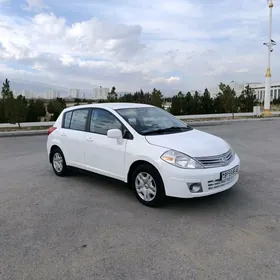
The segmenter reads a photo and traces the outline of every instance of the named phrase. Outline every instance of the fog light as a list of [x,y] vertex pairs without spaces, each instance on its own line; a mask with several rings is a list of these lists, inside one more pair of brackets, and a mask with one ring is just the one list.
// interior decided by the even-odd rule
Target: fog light
[[201,183],[191,183],[193,184],[188,184],[188,185],[190,192],[195,193],[202,192],[202,187]]

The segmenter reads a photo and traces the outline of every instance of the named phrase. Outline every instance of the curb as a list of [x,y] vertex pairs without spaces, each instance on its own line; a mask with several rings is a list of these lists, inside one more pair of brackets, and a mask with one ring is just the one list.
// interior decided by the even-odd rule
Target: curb
[[0,138],[11,137],[19,137],[28,136],[32,136],[47,135],[47,130],[34,130],[32,131],[21,131],[5,132],[0,132]]
[[[217,125],[231,125],[237,123],[255,122],[258,121],[279,121],[280,117],[273,117],[269,118],[259,118],[245,119],[225,120],[204,121],[198,121],[188,122],[188,120],[187,119],[183,120],[182,121],[186,122],[189,126],[194,127],[219,126]],[[46,135],[47,135],[47,130],[35,130],[31,131],[22,131],[4,132],[0,132],[0,138],[11,137],[33,136]]]
[[238,123],[254,122],[261,121],[275,121],[280,120],[280,117],[273,117],[269,118],[261,118],[243,119],[224,120],[205,121],[198,121],[188,122],[188,120],[181,120],[185,122],[190,126],[193,127],[216,126],[221,125],[230,125]]

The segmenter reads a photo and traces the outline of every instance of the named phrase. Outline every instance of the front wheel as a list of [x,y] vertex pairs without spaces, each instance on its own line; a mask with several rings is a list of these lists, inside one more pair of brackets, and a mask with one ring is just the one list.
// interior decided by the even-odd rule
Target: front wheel
[[158,171],[152,166],[148,164],[145,164],[137,166],[132,175],[132,184],[134,188],[137,199],[143,204],[147,206],[154,207],[162,206],[166,199],[165,191],[163,182],[161,177]]

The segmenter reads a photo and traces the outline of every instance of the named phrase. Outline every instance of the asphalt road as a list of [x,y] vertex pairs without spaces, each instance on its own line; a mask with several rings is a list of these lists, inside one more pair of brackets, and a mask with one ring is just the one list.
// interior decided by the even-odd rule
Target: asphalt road
[[232,189],[224,193],[206,198],[186,200],[171,199],[168,205],[161,209],[153,209],[142,206],[136,199],[131,190],[121,183],[95,175],[75,174],[66,178],[60,178],[55,176],[47,159],[44,136],[9,138],[0,138],[0,279],[53,280],[74,280],[87,279],[91,280],[114,279],[152,280],[231,279],[251,279],[280,280],[280,274],[280,130],[280,121],[241,123],[233,125],[199,128],[222,137],[229,142],[240,156],[242,162],[240,182]]

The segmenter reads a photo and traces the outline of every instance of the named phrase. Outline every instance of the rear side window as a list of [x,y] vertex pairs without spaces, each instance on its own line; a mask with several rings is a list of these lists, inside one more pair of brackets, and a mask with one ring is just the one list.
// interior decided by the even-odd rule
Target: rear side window
[[65,128],[69,128],[70,127],[70,123],[73,111],[68,111],[70,112],[66,112],[64,118],[64,123],[63,127]]
[[87,119],[89,110],[87,109],[78,109],[73,111],[71,120],[69,128],[75,130],[85,131],[86,127]]
[[86,129],[87,120],[89,109],[84,108],[86,109],[79,109],[71,111],[66,112],[64,115],[63,126],[61,127],[68,129],[72,129],[74,130],[85,131]]

